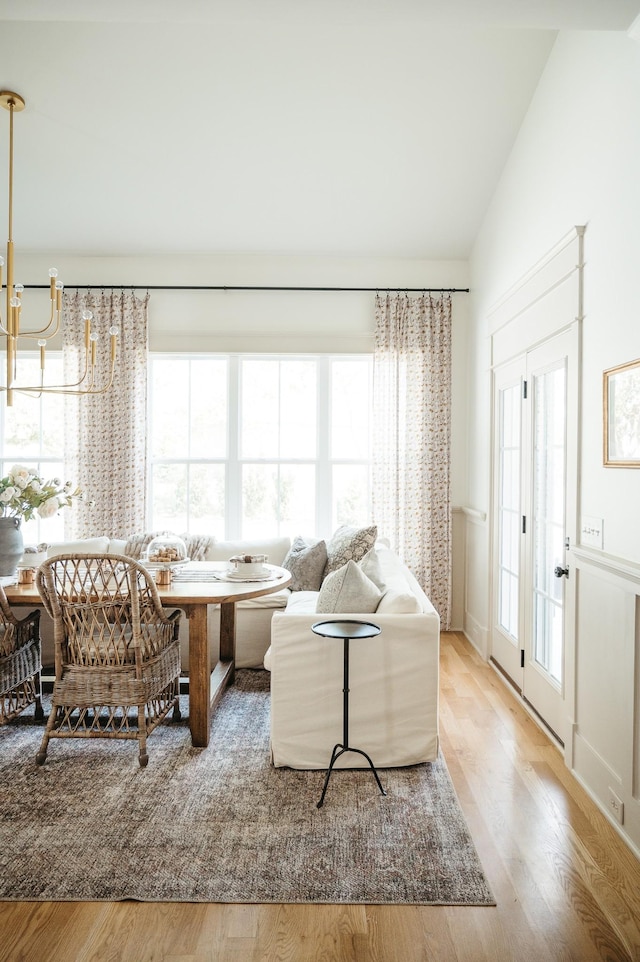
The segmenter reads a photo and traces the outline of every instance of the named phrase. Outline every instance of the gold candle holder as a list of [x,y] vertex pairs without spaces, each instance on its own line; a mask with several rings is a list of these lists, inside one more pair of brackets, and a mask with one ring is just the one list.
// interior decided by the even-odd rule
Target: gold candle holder
[[35,580],[35,569],[31,568],[21,568],[18,572],[18,585],[32,585]]

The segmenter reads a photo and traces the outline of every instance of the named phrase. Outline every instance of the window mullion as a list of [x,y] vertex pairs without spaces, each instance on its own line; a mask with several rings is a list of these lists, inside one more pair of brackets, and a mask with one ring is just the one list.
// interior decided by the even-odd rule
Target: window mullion
[[241,404],[241,362],[237,356],[230,356],[228,371],[228,394],[227,457],[226,490],[226,536],[231,539],[241,537],[242,515],[242,468],[240,435],[242,419]]
[[317,531],[328,537],[332,530],[332,505],[333,501],[332,490],[332,480],[330,440],[331,420],[331,363],[329,357],[323,356],[318,359],[317,443],[316,480],[316,519]]

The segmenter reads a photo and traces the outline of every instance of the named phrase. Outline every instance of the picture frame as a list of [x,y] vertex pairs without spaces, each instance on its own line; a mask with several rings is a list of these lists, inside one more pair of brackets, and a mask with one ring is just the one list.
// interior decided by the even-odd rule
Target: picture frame
[[603,376],[603,405],[604,439],[603,462],[606,467],[640,467],[640,358],[604,371]]

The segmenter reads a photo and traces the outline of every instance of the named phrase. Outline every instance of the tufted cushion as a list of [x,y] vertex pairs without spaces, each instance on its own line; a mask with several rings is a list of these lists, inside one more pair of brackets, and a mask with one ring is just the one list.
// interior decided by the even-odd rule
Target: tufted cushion
[[349,561],[359,562],[374,546],[377,536],[377,527],[373,525],[362,528],[344,525],[338,528],[327,544],[327,562],[324,572],[324,577],[342,567]]
[[318,591],[320,588],[327,560],[327,550],[325,541],[307,542],[303,537],[296,537],[283,562],[282,566],[291,572],[292,580],[289,587],[293,591]]
[[375,613],[383,593],[366,575],[356,563],[350,559],[344,566],[328,575],[323,582],[318,598],[316,611],[320,613]]

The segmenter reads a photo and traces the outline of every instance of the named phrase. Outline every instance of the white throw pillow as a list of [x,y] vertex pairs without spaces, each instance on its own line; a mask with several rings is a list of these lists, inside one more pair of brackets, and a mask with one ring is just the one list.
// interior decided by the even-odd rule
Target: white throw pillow
[[361,569],[374,584],[383,592],[386,588],[386,584],[382,572],[379,556],[375,548],[367,552],[358,564]]
[[320,613],[374,613],[377,608],[382,596],[380,589],[371,581],[355,562],[350,560],[341,568],[329,574],[323,582],[317,601],[316,611]]
[[299,536],[294,539],[293,543],[282,564],[285,569],[289,570],[292,576],[292,580],[289,586],[292,592],[303,591],[319,591],[321,584],[327,560],[327,550],[325,541],[309,542]]
[[339,527],[327,543],[327,562],[324,572],[324,577],[342,567],[350,560],[357,562],[361,560],[369,550],[374,547],[377,537],[377,525],[360,528],[344,525]]

